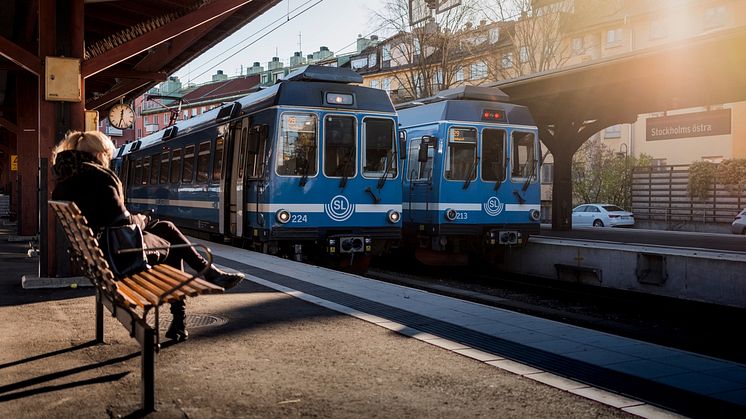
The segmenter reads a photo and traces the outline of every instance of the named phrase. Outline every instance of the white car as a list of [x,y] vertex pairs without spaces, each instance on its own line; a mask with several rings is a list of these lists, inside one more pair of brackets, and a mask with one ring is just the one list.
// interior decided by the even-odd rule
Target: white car
[[629,227],[634,226],[635,222],[633,213],[624,210],[618,206],[607,204],[582,204],[573,209],[572,218],[572,222],[573,226],[615,227]]
[[731,226],[731,230],[733,234],[746,234],[746,209],[743,209],[735,218]]

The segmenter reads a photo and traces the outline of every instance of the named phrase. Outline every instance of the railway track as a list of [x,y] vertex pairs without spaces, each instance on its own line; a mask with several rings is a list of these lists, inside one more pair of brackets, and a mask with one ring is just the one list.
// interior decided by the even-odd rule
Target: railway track
[[402,266],[397,263],[384,260],[374,264],[366,275],[371,278],[425,290],[440,294],[614,334],[746,364],[746,353],[732,342],[740,340],[738,334],[746,320],[746,310],[725,307],[589,286],[496,272],[487,272],[465,267],[455,268],[437,268]]

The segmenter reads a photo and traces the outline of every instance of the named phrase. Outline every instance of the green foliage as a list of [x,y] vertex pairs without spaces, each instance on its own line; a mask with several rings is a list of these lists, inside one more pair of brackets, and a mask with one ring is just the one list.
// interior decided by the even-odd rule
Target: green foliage
[[717,165],[713,163],[704,161],[699,161],[691,164],[689,168],[689,179],[688,190],[690,197],[704,201],[707,200],[715,182],[715,177],[717,169]]
[[717,167],[715,174],[717,182],[725,186],[732,195],[740,196],[746,187],[746,159],[729,159],[721,162]]
[[632,173],[635,167],[650,165],[650,156],[642,155],[636,157],[618,153],[612,150],[599,139],[592,139],[583,144],[573,157],[572,173],[573,177],[573,192],[575,204],[595,202],[614,204],[628,210],[631,209],[631,185]]

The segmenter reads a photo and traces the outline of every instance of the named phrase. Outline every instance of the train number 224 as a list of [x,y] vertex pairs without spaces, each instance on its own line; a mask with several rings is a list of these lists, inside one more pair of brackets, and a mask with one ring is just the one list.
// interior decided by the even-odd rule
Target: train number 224
[[300,214],[296,215],[294,213],[291,217],[290,222],[293,223],[307,223],[308,219],[306,214]]

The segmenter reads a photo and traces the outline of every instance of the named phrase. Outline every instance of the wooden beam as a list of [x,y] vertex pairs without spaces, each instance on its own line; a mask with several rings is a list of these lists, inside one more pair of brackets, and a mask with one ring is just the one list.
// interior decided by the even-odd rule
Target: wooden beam
[[0,127],[2,127],[6,129],[17,136],[19,131],[18,130],[18,126],[12,122],[1,116],[0,117]]
[[138,89],[150,83],[148,80],[129,80],[118,84],[106,93],[98,97],[86,102],[86,109],[91,110],[96,110],[105,106]]
[[11,41],[0,35],[0,54],[24,69],[38,76],[42,73],[42,67],[41,60],[35,55],[20,47]]
[[161,82],[167,80],[167,76],[165,73],[153,71],[140,71],[118,68],[110,68],[98,74],[98,76],[103,77],[130,79],[138,79]]
[[211,21],[253,1],[251,0],[217,0],[201,8],[155,30],[151,31],[106,52],[83,62],[82,67],[82,73],[84,78],[90,77],[129,58],[141,53],[181,34]]

